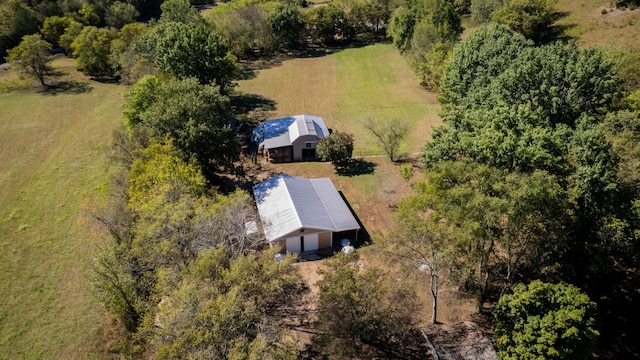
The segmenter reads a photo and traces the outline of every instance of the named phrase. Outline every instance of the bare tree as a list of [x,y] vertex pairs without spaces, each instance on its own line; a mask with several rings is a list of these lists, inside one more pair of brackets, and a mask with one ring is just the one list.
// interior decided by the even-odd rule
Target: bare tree
[[397,152],[400,145],[408,133],[409,127],[407,121],[395,118],[387,120],[376,120],[370,117],[369,117],[361,122],[363,126],[373,134],[378,140],[386,154],[388,155],[391,161],[398,161]]

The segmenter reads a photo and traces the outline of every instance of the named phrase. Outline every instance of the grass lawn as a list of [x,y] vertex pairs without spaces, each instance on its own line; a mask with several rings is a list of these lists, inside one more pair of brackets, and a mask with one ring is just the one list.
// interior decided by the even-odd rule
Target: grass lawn
[[255,78],[239,82],[239,90],[248,94],[257,94],[274,101],[276,108],[274,117],[302,114],[316,115],[324,118],[329,128],[355,134],[355,156],[365,155],[384,154],[372,135],[361,125],[360,121],[369,117],[376,119],[400,118],[408,120],[411,130],[407,140],[400,150],[409,153],[416,153],[429,137],[432,126],[440,124],[441,120],[438,115],[439,108],[434,95],[420,87],[417,79],[395,47],[390,43],[338,50],[327,55],[287,60],[276,66],[258,71]]
[[14,89],[29,82],[6,72],[0,74],[0,189],[0,308],[0,359],[90,359],[106,357],[103,348],[106,319],[99,307],[93,300],[85,281],[87,266],[95,241],[87,232],[87,227],[82,221],[81,209],[88,193],[105,181],[105,146],[109,143],[112,129],[121,119],[123,86],[91,82],[74,71],[74,60],[57,57],[52,66],[63,73],[59,79],[74,80],[61,86],[58,92],[45,92],[38,86]]

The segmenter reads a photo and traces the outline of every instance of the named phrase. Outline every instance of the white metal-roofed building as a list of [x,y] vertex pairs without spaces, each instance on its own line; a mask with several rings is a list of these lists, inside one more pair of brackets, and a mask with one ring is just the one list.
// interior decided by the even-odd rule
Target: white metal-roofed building
[[260,153],[264,156],[275,162],[282,162],[308,160],[313,160],[317,159],[316,149],[317,141],[330,135],[322,117],[306,115],[297,115],[278,119],[267,120],[263,122],[253,130],[252,136],[252,140],[257,146]]
[[350,238],[355,241],[360,227],[354,216],[342,197],[338,192],[329,178],[308,179],[286,175],[278,175],[253,187],[253,190],[266,239],[270,245],[279,247],[280,251],[284,251],[296,253],[312,251],[333,247],[334,243],[339,244],[341,239]]

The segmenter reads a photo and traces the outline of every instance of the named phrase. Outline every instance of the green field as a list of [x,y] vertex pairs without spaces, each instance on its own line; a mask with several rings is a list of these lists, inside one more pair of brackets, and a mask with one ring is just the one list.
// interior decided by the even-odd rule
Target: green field
[[109,143],[112,129],[121,119],[122,94],[125,87],[80,80],[73,69],[73,60],[57,59],[53,66],[80,81],[66,92],[44,93],[37,87],[0,93],[0,231],[0,359],[68,359],[101,358],[106,321],[99,307],[93,300],[85,281],[87,267],[95,241],[88,233],[88,228],[82,221],[81,209],[89,193],[105,180],[105,146]]
[[439,108],[433,93],[426,92],[419,84],[417,79],[408,66],[406,61],[392,44],[377,44],[358,48],[340,50],[328,55],[318,57],[293,59],[285,61],[280,65],[257,72],[257,77],[239,83],[239,90],[246,93],[258,94],[277,103],[274,117],[302,114],[314,115],[323,117],[330,128],[355,134],[355,156],[379,154],[384,154],[373,137],[359,122],[368,117],[376,119],[400,118],[409,121],[411,131],[401,151],[411,153],[417,152],[430,135],[431,127],[440,123]]

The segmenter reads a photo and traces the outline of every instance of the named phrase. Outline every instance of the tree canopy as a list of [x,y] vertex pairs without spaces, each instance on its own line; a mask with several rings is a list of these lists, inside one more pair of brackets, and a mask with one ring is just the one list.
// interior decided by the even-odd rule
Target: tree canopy
[[32,35],[25,35],[18,46],[9,50],[7,60],[19,66],[25,73],[38,79],[43,86],[46,86],[44,79],[49,72],[49,68],[48,64],[51,60],[51,55],[48,53],[51,48],[51,44],[44,40],[40,34],[34,34]]
[[196,78],[189,78],[182,80],[169,80],[161,82],[154,77],[146,77],[133,87],[127,95],[127,100],[125,114],[131,126],[143,126],[149,128],[153,137],[160,139],[167,137],[173,139],[175,145],[188,157],[193,155],[204,168],[215,166],[229,166],[239,155],[239,147],[234,129],[230,127],[229,119],[231,118],[228,97],[221,95],[218,87],[211,85],[201,85]]
[[556,284],[545,283],[538,280],[527,285],[519,284],[513,287],[513,294],[503,296],[493,310],[496,321],[496,344],[500,359],[590,359],[600,332],[596,330],[595,318],[596,304],[574,286],[562,283]]

